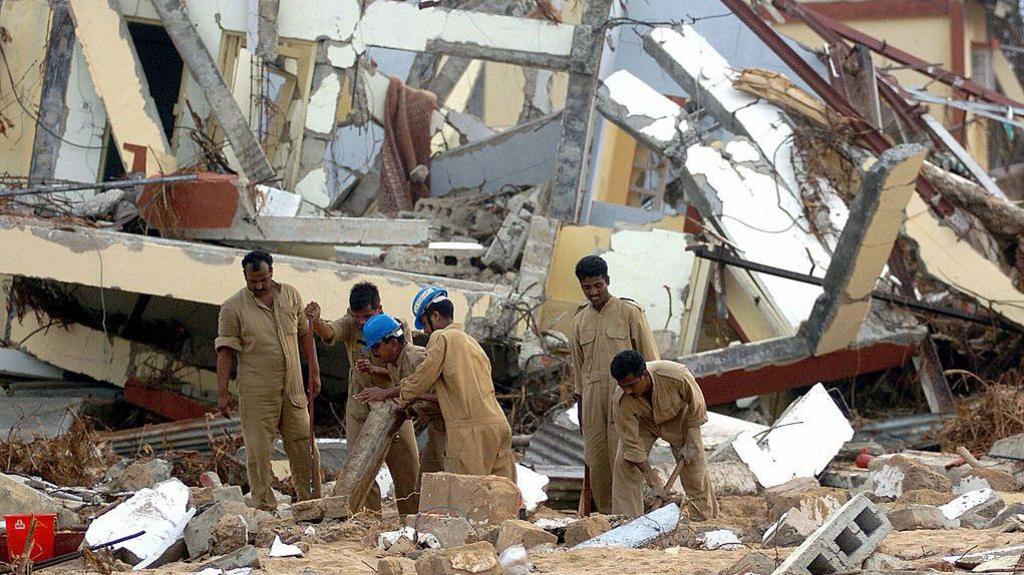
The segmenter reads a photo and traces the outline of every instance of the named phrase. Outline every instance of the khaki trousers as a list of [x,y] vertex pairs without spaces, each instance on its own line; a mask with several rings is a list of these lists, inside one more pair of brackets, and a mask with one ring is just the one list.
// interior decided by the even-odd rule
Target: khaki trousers
[[423,449],[420,453],[420,466],[419,471],[421,478],[423,473],[444,472],[444,462],[446,446],[446,431],[428,423],[426,430],[426,442]]
[[603,380],[590,383],[582,391],[582,418],[581,425],[584,442],[585,463],[589,467],[591,492],[599,512],[605,514],[611,514],[613,505],[613,471],[618,443],[618,436],[614,421],[611,403],[612,392],[616,383]]
[[[412,421],[408,420],[400,427],[384,459],[395,486],[396,503],[399,513],[405,515],[416,514],[418,510],[418,502],[417,483],[419,475],[419,461],[415,433]],[[348,440],[348,453],[352,453],[358,444],[359,438],[365,419],[351,415],[363,406],[358,406],[354,410],[350,403],[346,408],[346,436]],[[373,482],[364,502],[364,508],[374,512],[381,512],[381,495],[379,487]]]
[[[705,452],[699,429],[694,430],[697,435],[695,442],[696,449],[691,461],[683,466],[679,476],[685,492],[683,508],[691,520],[700,521],[717,518],[719,514],[717,499],[709,476]],[[643,488],[644,484],[643,474],[635,464],[625,460],[620,447],[617,452],[614,470],[615,494],[611,513],[636,517],[644,514]],[[648,454],[655,440],[649,436],[641,436],[642,447]]]
[[275,434],[279,431],[282,437],[298,499],[306,500],[311,498],[311,465],[309,441],[309,419],[307,409],[294,406],[284,392],[284,375],[266,381],[276,381],[276,385],[261,385],[245,381],[239,387],[239,400],[243,439],[246,447],[246,466],[251,494],[257,507],[273,511],[278,506],[272,490],[273,474],[271,464],[271,453]]
[[447,443],[445,448],[444,471],[451,473],[470,475],[494,475],[508,478],[516,482],[516,472],[511,450],[511,431],[507,422],[503,422],[462,425],[454,425],[447,423]]

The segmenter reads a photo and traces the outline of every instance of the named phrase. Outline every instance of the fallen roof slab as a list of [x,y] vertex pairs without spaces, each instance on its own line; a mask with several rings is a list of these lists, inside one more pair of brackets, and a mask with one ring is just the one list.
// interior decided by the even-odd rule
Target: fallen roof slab
[[58,379],[63,377],[63,370],[41,361],[34,357],[16,349],[6,348],[0,348],[0,376],[10,376],[23,378],[44,379]]
[[[30,218],[0,217],[0,274],[24,276],[160,296],[218,306],[244,286],[240,264],[245,250],[65,225]],[[306,300],[318,300],[328,318],[345,314],[350,288],[360,281],[371,281],[378,285],[385,308],[404,313],[421,285],[440,281],[435,277],[275,254],[275,279],[295,286]],[[509,295],[511,288],[469,281],[444,279],[459,320],[484,315],[494,302]]]

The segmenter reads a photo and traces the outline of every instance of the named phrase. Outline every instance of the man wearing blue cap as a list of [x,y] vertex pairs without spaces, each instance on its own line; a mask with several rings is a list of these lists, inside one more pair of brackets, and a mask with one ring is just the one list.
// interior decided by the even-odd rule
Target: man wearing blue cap
[[479,343],[465,332],[462,324],[454,321],[454,307],[445,289],[429,285],[418,292],[412,304],[416,327],[430,335],[424,359],[412,374],[402,379],[399,390],[367,390],[363,397],[370,401],[377,401],[396,396],[406,405],[432,391],[437,395],[447,432],[444,468],[446,472],[473,475],[494,475],[506,477],[515,481],[516,475],[511,449],[511,428],[496,398],[491,377],[491,365]]
[[[402,379],[411,375],[422,362],[426,354],[426,349],[407,340],[403,326],[391,316],[382,313],[369,319],[363,329],[363,337],[372,356],[385,366],[392,384],[392,395],[396,397]],[[419,459],[419,474],[444,471],[444,457],[446,441],[446,429],[436,394],[424,394],[411,406],[419,422],[426,427],[427,439]],[[356,398],[367,402],[374,392],[364,391]]]
[[[372,317],[383,313],[379,292],[376,286],[368,282],[362,282],[354,285],[349,295],[349,308],[346,314],[338,319],[330,322],[322,320],[320,306],[315,302],[310,302],[306,308],[306,314],[312,321],[313,332],[329,346],[344,342],[349,363],[348,394],[345,411],[345,429],[350,451],[354,449],[363,426],[369,414],[369,410],[365,403],[356,399],[357,395],[365,389],[372,387],[391,387],[390,379],[383,364],[371,357],[366,348],[362,330],[364,326]],[[398,510],[401,514],[415,514],[418,510],[418,497],[416,491],[416,483],[419,472],[419,464],[415,433],[412,422],[404,422],[390,447],[385,460],[394,483]],[[381,508],[379,487],[373,483],[365,501],[365,507],[378,513]]]

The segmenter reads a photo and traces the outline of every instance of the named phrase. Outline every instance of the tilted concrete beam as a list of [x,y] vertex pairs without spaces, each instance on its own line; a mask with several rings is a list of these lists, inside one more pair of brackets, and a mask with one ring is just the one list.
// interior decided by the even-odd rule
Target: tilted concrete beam
[[[244,285],[241,266],[245,250],[56,224],[35,219],[2,217],[0,221],[0,274],[16,275],[166,297],[218,306]],[[429,283],[443,283],[449,291],[459,320],[484,316],[490,308],[508,295],[511,290],[501,286],[357,266],[275,254],[275,280],[295,285],[304,299],[319,301],[327,317],[339,317],[346,312],[349,291],[354,284],[363,281],[372,281],[379,287],[384,307],[401,316],[407,316],[410,303],[421,285]]]
[[688,121],[685,111],[677,104],[661,94],[626,70],[618,70],[600,83],[595,100],[597,108],[604,117],[650,148],[662,155],[680,161],[685,159],[682,145],[698,138]]
[[75,35],[81,46],[96,91],[102,100],[126,171],[131,171],[133,156],[125,151],[125,144],[139,145],[146,149],[146,176],[173,172],[176,168],[176,162],[163,128],[126,24],[117,6],[116,0],[69,0],[75,25]]
[[193,77],[202,89],[216,121],[224,131],[243,172],[252,183],[264,182],[275,178],[275,173],[209,51],[202,40],[181,0],[152,0],[154,6],[158,12],[167,32]]
[[840,238],[824,280],[823,293],[816,302],[809,319],[801,326],[800,335],[807,339],[812,355],[819,355],[845,348],[853,342],[871,306],[871,294],[891,252],[895,240],[904,222],[906,207],[915,190],[915,181],[928,150],[918,145],[901,145],[886,151],[863,177],[859,193],[851,204],[850,216]]
[[308,217],[262,216],[254,223],[244,219],[238,215],[232,228],[218,229],[188,229],[188,236],[195,239],[218,240],[240,242],[261,242],[336,245],[375,245],[379,246],[398,245],[425,245],[429,240],[429,220],[344,217]]

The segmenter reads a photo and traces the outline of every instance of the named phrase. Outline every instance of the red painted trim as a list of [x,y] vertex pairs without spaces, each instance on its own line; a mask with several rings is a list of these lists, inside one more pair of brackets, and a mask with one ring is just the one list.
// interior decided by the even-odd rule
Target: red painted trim
[[739,370],[701,378],[697,381],[708,405],[724,404],[742,398],[812,385],[816,383],[836,380],[904,365],[913,355],[916,348],[912,345],[903,345],[888,343],[881,343],[867,348],[852,350],[843,350],[817,357],[811,357],[786,365],[769,365],[758,368]]
[[214,407],[187,397],[179,393],[165,389],[148,386],[136,379],[130,377],[125,386],[125,401],[131,404],[175,421],[179,420],[201,418],[216,411]]
[[892,19],[937,16],[942,16],[948,14],[949,6],[946,0],[869,0],[853,2],[838,1],[830,2],[807,2],[805,7],[835,19],[846,21],[854,20]]

